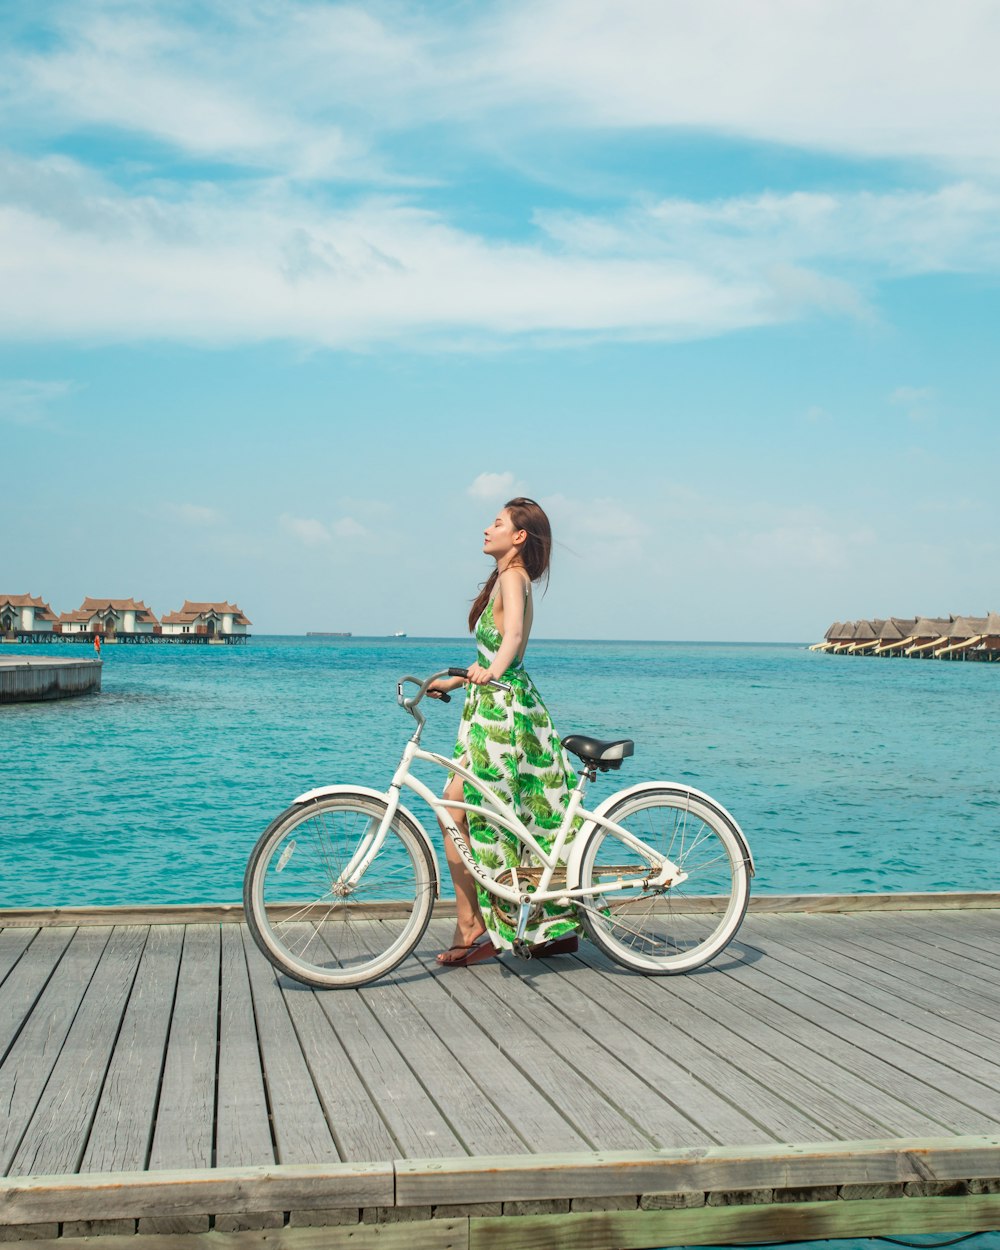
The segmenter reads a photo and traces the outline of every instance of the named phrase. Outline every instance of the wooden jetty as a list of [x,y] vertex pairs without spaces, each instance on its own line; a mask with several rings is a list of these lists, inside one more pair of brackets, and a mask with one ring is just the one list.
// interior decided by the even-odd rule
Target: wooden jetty
[[507,958],[468,969],[440,970],[432,957],[449,939],[451,921],[436,918],[416,955],[384,981],[360,990],[317,993],[277,977],[254,947],[235,907],[0,911],[0,1238],[67,1250],[83,1235],[88,1247],[129,1250],[449,1248],[468,1250],[644,1247],[1000,1228],[1000,894],[937,895],[757,897],[737,940],[714,964],[689,976],[657,979],[626,974],[591,947],[544,963]]
[[60,699],[95,693],[101,690],[102,661],[94,659],[38,658],[18,656],[0,656],[0,703],[6,703]]

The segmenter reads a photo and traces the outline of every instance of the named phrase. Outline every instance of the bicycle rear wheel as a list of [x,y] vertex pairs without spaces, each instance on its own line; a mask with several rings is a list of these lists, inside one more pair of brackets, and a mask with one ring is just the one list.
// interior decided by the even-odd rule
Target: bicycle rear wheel
[[344,881],[345,871],[369,845],[386,811],[385,801],[360,792],[344,792],[292,807],[276,819],[261,837],[250,856],[244,879],[244,907],[250,931],[260,949],[275,967],[307,985],[324,988],[346,988],[371,982],[397,966],[417,945],[430,918],[437,885],[432,854],[421,831],[397,811],[380,849],[357,882]]
[[[711,960],[728,944],[741,924],[749,899],[748,853],[742,840],[718,810],[683,788],[653,787],[626,796],[603,815],[651,848],[669,859],[688,875],[682,884],[660,891],[632,890],[599,894],[580,908],[581,921],[594,943],[622,965],[653,976],[685,973]],[[652,861],[639,854],[614,832],[597,825],[583,848],[580,885],[586,888],[646,874]]]

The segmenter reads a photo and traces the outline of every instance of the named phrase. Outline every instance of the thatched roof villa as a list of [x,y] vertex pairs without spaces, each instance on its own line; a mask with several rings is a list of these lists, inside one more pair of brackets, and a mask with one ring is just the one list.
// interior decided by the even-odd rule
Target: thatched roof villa
[[991,611],[986,617],[953,615],[942,617],[876,618],[845,622],[835,621],[826,631],[823,641],[812,646],[810,650],[837,653],[919,658],[1000,660],[1000,614]]
[[916,623],[916,618],[891,618],[884,623],[878,646],[874,649],[873,654],[881,655],[903,647],[908,642],[913,629]]

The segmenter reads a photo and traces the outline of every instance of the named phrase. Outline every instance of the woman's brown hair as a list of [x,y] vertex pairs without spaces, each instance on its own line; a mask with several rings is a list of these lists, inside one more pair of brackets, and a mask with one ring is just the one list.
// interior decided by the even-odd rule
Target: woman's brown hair
[[[527,536],[518,553],[518,563],[524,568],[532,582],[537,582],[544,576],[547,586],[552,542],[551,528],[547,515],[537,502],[525,497],[516,497],[505,504],[503,510],[508,511],[515,531],[524,530]],[[479,617],[489,601],[498,580],[499,572],[495,568],[481,589],[470,610],[469,619],[469,631],[473,632]]]

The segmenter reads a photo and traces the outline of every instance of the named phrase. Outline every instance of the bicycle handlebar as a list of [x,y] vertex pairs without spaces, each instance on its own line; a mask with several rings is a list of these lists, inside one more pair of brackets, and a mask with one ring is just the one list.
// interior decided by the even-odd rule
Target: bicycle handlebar
[[[419,720],[423,720],[423,715],[415,710],[417,706],[427,693],[430,683],[445,676],[467,678],[467,667],[451,667],[436,673],[425,679],[420,679],[411,675],[403,676],[397,683],[397,702]],[[408,682],[420,687],[414,695],[407,697],[403,695],[403,685]],[[511,688],[508,684],[492,679],[484,684],[509,692]],[[450,694],[440,691],[439,697],[442,702],[450,702]]]

